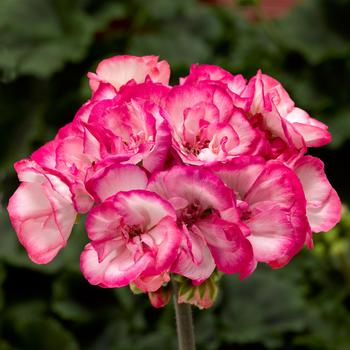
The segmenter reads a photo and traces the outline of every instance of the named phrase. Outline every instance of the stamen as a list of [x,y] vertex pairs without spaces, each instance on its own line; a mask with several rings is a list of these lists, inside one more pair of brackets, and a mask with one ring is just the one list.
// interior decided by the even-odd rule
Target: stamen
[[202,149],[207,148],[208,148],[209,144],[210,144],[210,140],[207,139],[203,140],[197,140],[200,138],[197,136],[195,144],[191,144],[188,142],[183,145],[185,149],[189,154],[194,154],[192,155],[198,156]]
[[126,239],[129,239],[134,237],[139,236],[143,233],[143,231],[139,225],[134,225],[128,226],[130,225],[126,225],[121,229],[122,233]]
[[212,213],[212,209],[210,208],[203,209],[200,202],[199,201],[195,201],[182,210],[178,216],[178,224],[184,224],[188,227],[190,227],[194,224],[200,219],[204,219]]

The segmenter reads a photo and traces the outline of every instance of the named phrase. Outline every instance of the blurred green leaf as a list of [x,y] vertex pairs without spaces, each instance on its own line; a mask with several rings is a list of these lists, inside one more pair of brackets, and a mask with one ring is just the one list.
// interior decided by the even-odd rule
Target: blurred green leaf
[[0,8],[0,70],[4,81],[12,80],[18,75],[33,75],[44,79],[59,70],[68,62],[78,62],[85,56],[97,30],[101,29],[113,19],[118,18],[124,14],[122,5],[113,6],[109,4],[94,17],[89,16],[78,3],[64,0],[2,0]]
[[308,316],[305,312],[305,306],[303,298],[303,291],[302,287],[295,284],[291,276],[283,277],[282,273],[266,269],[261,269],[244,281],[232,281],[225,277],[225,285],[222,303],[226,306],[220,310],[219,321],[221,325],[221,335],[226,342],[245,343],[250,343],[261,342],[268,348],[274,349],[282,347],[283,339],[280,334],[291,332],[299,332],[307,326],[307,320]]
[[72,335],[68,330],[64,329],[62,325],[55,320],[50,318],[45,318],[38,320],[32,320],[28,323],[20,322],[17,326],[19,339],[22,345],[22,349],[59,350],[65,349],[68,350],[75,350],[79,348],[77,343]]
[[10,345],[7,341],[0,339],[0,350],[15,350],[15,348]]
[[137,55],[144,55],[156,53],[164,59],[168,60],[170,64],[174,66],[189,65],[198,60],[198,56],[202,58],[202,62],[208,61],[211,54],[210,46],[201,38],[183,29],[176,27],[165,28],[161,34],[149,34],[137,35],[131,40],[129,48],[130,53]]
[[43,350],[62,350],[60,349],[74,350],[78,349],[78,345],[72,334],[66,329],[56,320],[46,315],[46,306],[44,302],[34,300],[29,302],[19,303],[14,306],[10,307],[5,316],[7,321],[10,326],[10,331],[13,335],[15,340],[15,346],[22,350],[30,350],[34,349]]
[[87,322],[92,321],[95,315],[92,308],[90,308],[79,298],[80,296],[78,291],[84,291],[81,285],[83,282],[83,276],[79,273],[77,279],[77,274],[69,275],[65,274],[59,277],[55,280],[53,284],[52,307],[53,311],[59,315],[62,319],[77,322]]
[[315,64],[329,58],[347,55],[350,49],[350,42],[332,30],[327,23],[327,20],[322,11],[322,6],[320,6],[320,1],[314,0],[306,0],[294,10],[290,12],[287,16],[280,20],[275,22],[271,27],[270,32],[273,36],[284,48],[301,53],[310,63]]
[[11,75],[16,74],[33,74],[40,77],[47,77],[53,72],[62,68],[65,61],[75,61],[80,59],[84,55],[93,29],[89,25],[88,20],[84,14],[76,8],[67,11],[65,17],[61,17],[55,10],[54,1],[36,0],[29,0],[24,2],[20,0],[4,0],[1,5],[0,20],[0,45],[5,55],[1,56],[0,65],[3,72],[11,72]]

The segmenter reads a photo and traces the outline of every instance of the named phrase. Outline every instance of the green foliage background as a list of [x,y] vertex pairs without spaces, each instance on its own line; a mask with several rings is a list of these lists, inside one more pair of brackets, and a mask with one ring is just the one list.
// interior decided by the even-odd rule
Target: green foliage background
[[[108,290],[90,286],[79,273],[79,253],[86,242],[82,223],[76,226],[68,246],[53,263],[46,266],[37,266],[30,262],[12,230],[5,210],[8,199],[18,184],[12,166],[13,162],[30,154],[34,149],[54,136],[58,128],[71,120],[76,110],[89,96],[86,72],[94,69],[99,59],[118,54],[157,54],[171,63],[173,83],[188,72],[189,65],[194,62],[219,64],[234,73],[239,72],[250,78],[259,68],[282,81],[297,104],[330,125],[334,140],[330,146],[322,150],[314,150],[313,154],[323,158],[330,179],[344,201],[349,203],[350,192],[346,166],[349,159],[350,115],[350,0],[307,0],[279,20],[247,22],[237,11],[192,0],[99,0],[0,0],[0,188],[2,206],[0,216],[0,350],[78,350],[121,350],[176,349],[173,309],[152,310],[145,296],[133,296],[128,289]],[[224,278],[218,301],[211,311],[194,310],[198,347],[204,350],[231,349],[249,349],[346,350],[350,348],[350,214],[344,209],[343,220],[331,233],[315,236],[315,250],[304,251],[282,270],[273,270],[263,267],[242,283],[233,276]]]

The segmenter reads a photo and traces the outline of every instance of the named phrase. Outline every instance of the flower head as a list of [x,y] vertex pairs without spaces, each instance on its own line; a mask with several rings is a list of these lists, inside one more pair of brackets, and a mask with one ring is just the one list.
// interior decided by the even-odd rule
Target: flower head
[[172,268],[173,272],[187,277],[198,283],[208,278],[213,272],[216,266],[220,271],[228,273],[240,273],[243,277],[250,273],[254,267],[252,261],[252,251],[250,243],[243,235],[239,228],[238,222],[239,218],[233,194],[218,177],[207,170],[195,167],[177,166],[168,171],[162,172],[155,175],[148,185],[148,189],[157,193],[171,203],[176,211],[178,224],[182,232],[182,241],[178,257]]
[[341,204],[338,195],[327,179],[322,161],[306,154],[309,147],[320,147],[332,140],[326,125],[312,118],[295,104],[279,81],[259,71],[249,82],[241,75],[234,75],[218,66],[193,64],[188,76],[180,79],[180,84],[173,87],[168,85],[170,73],[169,64],[155,56],[117,56],[101,61],[94,73],[88,73],[92,96],[77,112],[72,122],[60,129],[55,138],[37,150],[29,158],[16,162],[15,167],[21,184],[10,199],[8,209],[13,227],[32,260],[37,263],[46,263],[52,260],[67,243],[78,214],[87,214],[86,227],[89,241],[81,255],[81,271],[91,284],[112,288],[129,285],[134,292],[147,293],[153,306],[161,307],[167,304],[173,292],[170,279],[180,280],[176,300],[208,309],[214,302],[218,291],[217,285],[220,274],[237,274],[241,279],[250,275],[258,263],[266,263],[275,269],[284,266],[306,245],[313,247],[312,233],[330,230],[340,219]]
[[176,215],[171,205],[152,192],[141,190],[132,190],[125,192],[119,192],[90,211],[87,221],[87,231],[91,242],[86,247],[81,257],[81,265],[82,271],[90,283],[108,287],[121,287],[136,281],[140,278],[156,276],[168,270],[171,266],[176,257],[181,236],[176,223]]
[[184,163],[198,165],[226,160],[242,154],[255,154],[259,152],[262,142],[259,131],[255,130],[248,120],[244,111],[234,105],[231,95],[222,86],[205,81],[201,81],[197,83],[187,82],[180,86],[174,87],[169,93],[166,99],[165,107],[166,117],[172,129],[173,141],[173,147],[179,155]]

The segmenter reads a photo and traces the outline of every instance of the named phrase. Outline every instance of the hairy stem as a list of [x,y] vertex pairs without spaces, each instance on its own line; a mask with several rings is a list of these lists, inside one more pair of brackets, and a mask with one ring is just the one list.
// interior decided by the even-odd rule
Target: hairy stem
[[172,278],[173,296],[176,319],[177,330],[178,342],[179,350],[195,350],[195,345],[194,330],[192,316],[191,305],[186,303],[180,304],[177,301],[178,289],[178,285],[176,281]]

